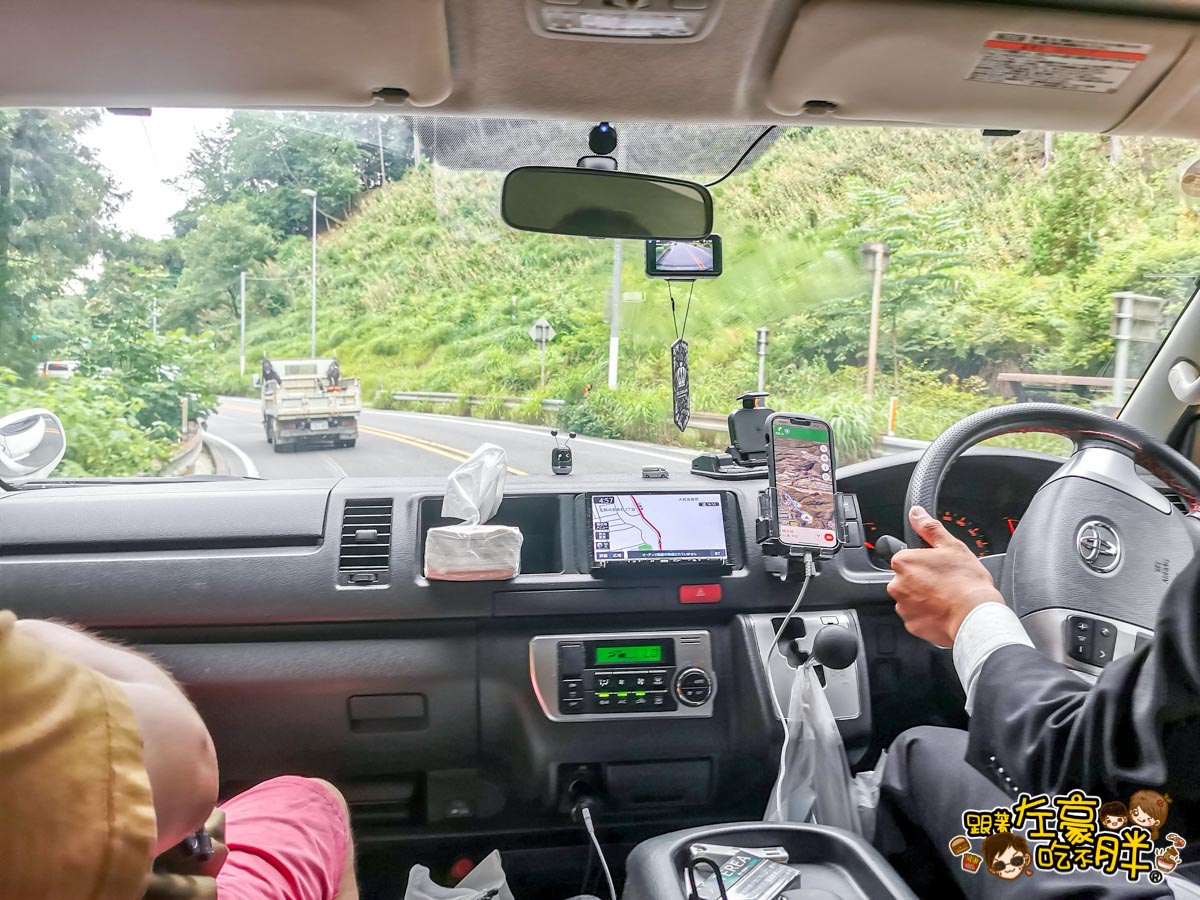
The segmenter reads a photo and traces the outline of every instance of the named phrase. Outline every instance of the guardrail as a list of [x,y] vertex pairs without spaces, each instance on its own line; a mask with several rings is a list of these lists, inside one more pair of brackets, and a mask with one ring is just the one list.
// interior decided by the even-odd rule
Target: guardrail
[[[531,398],[509,397],[491,397],[442,392],[392,391],[390,395],[392,402],[403,402],[443,404],[458,404],[464,402],[471,408],[499,401],[504,408],[512,409],[531,402]],[[704,413],[692,412],[689,427],[709,431],[726,431],[728,413]],[[566,401],[561,399],[543,399],[540,404],[542,410],[548,412],[557,412],[566,405]]]
[[[393,402],[415,402],[438,404],[457,404],[465,401],[470,408],[500,401],[503,407],[512,409],[531,402],[531,398],[474,396],[442,392],[394,391],[389,393]],[[878,441],[879,455],[890,455],[924,449],[930,442],[884,435]],[[728,413],[692,412],[688,427],[702,431],[727,432]],[[542,411],[557,412],[567,403],[563,399],[545,399],[541,401]]]
[[201,430],[192,422],[192,429],[182,443],[180,449],[164,466],[159,475],[166,477],[191,474],[202,449],[203,443]]
[[904,438],[891,435],[884,435],[879,438],[877,444],[880,456],[896,455],[913,451],[926,449],[931,442],[922,440]]
[[[394,391],[389,394],[393,402],[414,402],[452,404],[466,402],[469,407],[481,406],[499,401],[504,408],[513,409],[531,402],[531,398],[509,397],[465,396],[461,394],[440,392]],[[557,399],[545,399],[541,401],[542,411],[553,412],[562,408],[566,401]]]

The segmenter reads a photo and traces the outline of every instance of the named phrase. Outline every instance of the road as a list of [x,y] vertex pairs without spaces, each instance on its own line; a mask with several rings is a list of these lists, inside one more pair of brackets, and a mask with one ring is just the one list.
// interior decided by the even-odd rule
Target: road
[[[497,444],[507,451],[510,477],[550,476],[550,452],[555,443],[547,428],[459,417],[366,409],[361,416],[358,442],[354,448],[334,449],[323,447],[276,454],[265,438],[258,401],[252,399],[221,397],[219,411],[208,420],[208,433],[236,448],[220,454],[231,461],[231,474],[249,474],[269,478],[288,478],[399,475],[447,475],[484,441]],[[571,442],[575,473],[639,475],[643,465],[663,465],[674,476],[686,474],[697,451],[629,442],[579,438]]]
[[676,241],[670,243],[667,249],[658,259],[657,265],[660,269],[684,271],[689,270],[707,270],[713,267],[713,254],[711,250],[688,242]]

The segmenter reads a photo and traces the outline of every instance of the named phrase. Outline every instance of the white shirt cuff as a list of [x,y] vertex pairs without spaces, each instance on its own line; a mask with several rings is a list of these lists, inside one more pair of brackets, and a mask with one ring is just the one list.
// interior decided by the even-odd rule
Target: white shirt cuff
[[953,644],[953,659],[955,668],[966,694],[966,712],[972,714],[975,691],[980,671],[990,655],[1001,647],[1015,644],[1034,647],[1015,613],[1004,604],[995,602],[983,602],[974,607],[962,622]]

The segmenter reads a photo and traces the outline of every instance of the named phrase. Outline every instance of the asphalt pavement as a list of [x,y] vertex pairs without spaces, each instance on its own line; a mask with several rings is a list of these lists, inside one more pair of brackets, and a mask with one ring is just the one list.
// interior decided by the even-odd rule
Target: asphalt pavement
[[713,264],[713,254],[711,250],[686,242],[672,242],[666,251],[658,260],[659,269],[684,270],[704,270],[711,269]]
[[[550,454],[554,444],[548,428],[452,416],[364,409],[359,421],[359,435],[356,447],[335,449],[325,446],[277,454],[266,440],[259,404],[255,399],[221,397],[219,411],[208,420],[207,427],[230,474],[248,474],[272,479],[355,476],[436,476],[448,474],[484,442],[496,443],[507,451],[510,477],[550,476]],[[663,465],[674,476],[687,474],[696,451],[623,441],[580,437],[571,443],[576,473],[639,475],[643,465]]]

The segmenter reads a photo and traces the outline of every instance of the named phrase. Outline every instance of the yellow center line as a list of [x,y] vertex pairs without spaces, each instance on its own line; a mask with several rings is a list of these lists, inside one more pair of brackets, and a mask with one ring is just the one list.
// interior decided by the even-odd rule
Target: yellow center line
[[[459,462],[465,461],[470,455],[469,451],[430,440],[390,430],[365,425],[359,422],[359,430],[449,458]],[[261,408],[231,403],[222,403],[221,408],[250,413],[261,413]],[[511,466],[507,466],[508,473],[517,476],[528,476],[529,473]]]
[[[460,461],[465,461],[470,456],[470,452],[461,449],[422,438],[365,425],[359,423],[359,430],[379,436],[384,437]],[[510,474],[517,476],[527,476],[529,473],[508,465],[507,470]]]

